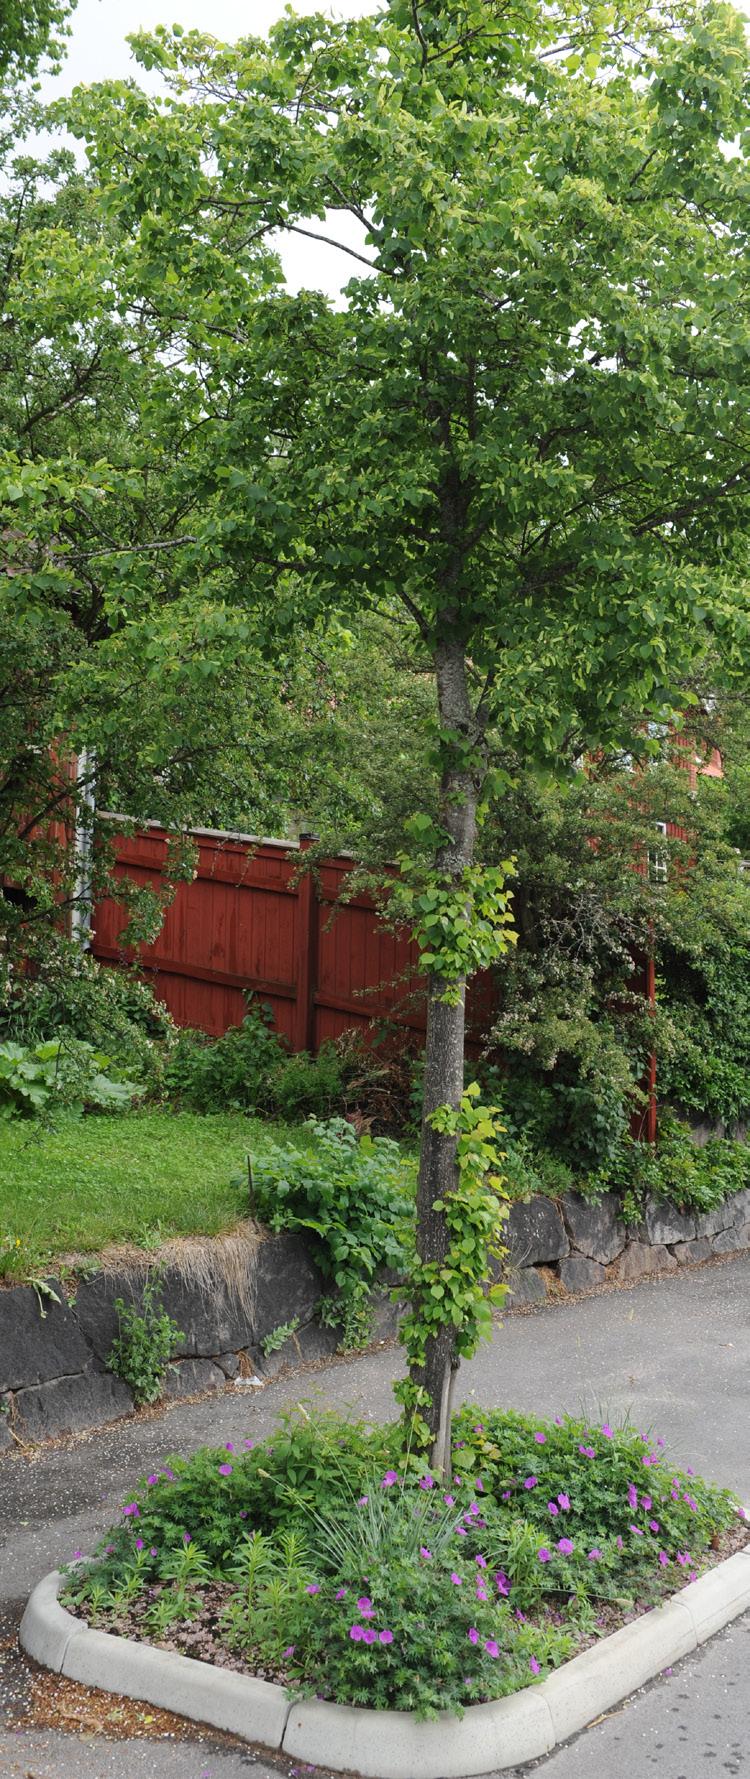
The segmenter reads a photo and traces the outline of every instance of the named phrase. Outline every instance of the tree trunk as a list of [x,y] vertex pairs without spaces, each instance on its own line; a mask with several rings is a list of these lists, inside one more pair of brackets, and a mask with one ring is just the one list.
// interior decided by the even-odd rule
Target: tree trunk
[[[443,1261],[448,1251],[450,1236],[444,1213],[433,1210],[434,1203],[457,1186],[456,1137],[435,1131],[429,1119],[438,1106],[460,1107],[464,1078],[465,979],[449,984],[457,994],[456,1005],[442,998],[447,985],[442,976],[429,976],[423,1110],[417,1202],[417,1250],[422,1261]],[[459,880],[474,856],[479,778],[476,769],[447,765],[441,779],[440,824],[450,837],[437,851],[434,867],[441,876]],[[424,1367],[412,1368],[412,1380],[427,1390],[430,1404],[421,1411],[432,1435],[432,1463],[443,1468],[446,1452],[450,1457],[450,1435],[451,1369],[456,1367],[456,1329],[446,1325],[427,1341]],[[465,655],[461,643],[449,642],[436,651],[437,698],[441,729],[456,731],[470,744],[478,740],[467,683]]]

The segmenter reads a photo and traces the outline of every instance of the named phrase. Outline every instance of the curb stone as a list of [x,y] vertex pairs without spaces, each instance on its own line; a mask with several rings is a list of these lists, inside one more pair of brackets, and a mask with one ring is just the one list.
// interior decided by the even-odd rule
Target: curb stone
[[42,1665],[86,1685],[136,1698],[316,1765],[362,1775],[364,1779],[460,1779],[519,1766],[539,1758],[687,1654],[750,1607],[750,1544],[663,1603],[564,1664],[542,1683],[502,1699],[468,1708],[462,1720],[445,1713],[437,1722],[419,1722],[411,1713],[362,1709],[314,1699],[291,1704],[283,1687],[89,1628],[59,1605],[57,1595],[64,1576],[54,1571],[37,1584],[28,1601],[18,1634],[22,1648]]

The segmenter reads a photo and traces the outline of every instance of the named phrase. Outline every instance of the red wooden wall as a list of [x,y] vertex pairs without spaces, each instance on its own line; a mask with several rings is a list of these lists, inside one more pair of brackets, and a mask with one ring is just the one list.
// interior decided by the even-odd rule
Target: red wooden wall
[[[139,964],[179,1025],[189,1025],[218,1036],[245,1016],[244,991],[253,991],[271,1006],[276,1026],[295,1050],[317,1050],[320,1043],[354,1027],[366,1032],[373,1018],[396,1019],[402,1028],[423,1034],[425,1022],[423,985],[416,971],[416,947],[379,924],[372,901],[364,894],[335,907],[353,862],[346,857],[326,860],[301,876],[299,845],[196,830],[193,837],[199,852],[194,880],[180,884],[155,944],[139,948]],[[153,824],[145,832],[116,841],[117,874],[160,889],[168,839],[163,829]],[[115,964],[123,955],[118,939],[127,918],[121,905],[109,898],[95,909],[91,949],[97,958]],[[489,1026],[492,1010],[491,978],[473,984],[467,1022],[476,1041]]]

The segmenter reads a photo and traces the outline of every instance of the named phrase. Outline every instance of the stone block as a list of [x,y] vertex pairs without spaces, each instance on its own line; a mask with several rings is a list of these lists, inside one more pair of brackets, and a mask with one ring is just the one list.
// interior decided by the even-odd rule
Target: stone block
[[742,1612],[750,1608],[750,1563],[745,1553],[737,1553],[680,1591],[676,1598],[690,1613],[699,1643],[712,1636]]
[[58,1603],[57,1594],[62,1578],[59,1572],[52,1572],[44,1577],[36,1586],[30,1596],[23,1614],[19,1631],[19,1641],[23,1650],[42,1666],[57,1672],[61,1671],[65,1654],[72,1637],[81,1630],[81,1620],[74,1617]]
[[685,1607],[670,1601],[633,1621],[548,1676],[541,1688],[551,1713],[556,1741],[564,1741],[649,1680],[665,1666],[676,1662],[696,1647],[697,1638],[690,1613]]
[[256,1251],[255,1283],[255,1340],[259,1341],[279,1325],[296,1319],[303,1325],[311,1320],[318,1300],[324,1289],[322,1275],[311,1258],[308,1245],[300,1236],[292,1233],[282,1233],[263,1242]]
[[710,1240],[706,1237],[701,1237],[695,1240],[684,1243],[675,1244],[672,1249],[673,1256],[680,1265],[695,1265],[709,1258],[713,1252]]
[[151,1704],[273,1748],[280,1747],[289,1708],[283,1688],[261,1680],[223,1670],[197,1660],[104,1633],[87,1629],[81,1630],[68,1643],[63,1662],[63,1674],[76,1682],[147,1702]]
[[0,1399],[0,1453],[12,1449],[14,1442],[11,1432],[12,1400],[11,1396],[5,1396]]
[[59,1303],[45,1297],[42,1306],[36,1293],[31,1287],[16,1287],[0,1291],[0,1392],[34,1386],[58,1377],[79,1374],[92,1366],[92,1354],[70,1308],[64,1300],[59,1281],[50,1278],[49,1283],[61,1299]]
[[735,1226],[741,1227],[750,1221],[750,1188],[743,1188],[726,1202],[732,1213],[732,1220]]
[[695,1216],[682,1214],[672,1205],[650,1197],[646,1205],[645,1217],[646,1229],[649,1241],[655,1246],[686,1242],[696,1238]]
[[627,1228],[618,1216],[620,1201],[615,1193],[605,1193],[595,1204],[577,1193],[568,1193],[562,1201],[563,1215],[573,1246],[587,1257],[604,1265],[610,1264],[624,1248],[627,1240]]
[[734,1226],[725,1230],[713,1238],[711,1245],[714,1254],[721,1254],[740,1251],[750,1246],[750,1222],[738,1227]]
[[541,1274],[532,1267],[524,1267],[512,1271],[508,1276],[510,1289],[501,1308],[510,1310],[525,1305],[546,1301],[548,1294],[547,1283]]
[[[158,1302],[181,1330],[176,1352],[178,1356],[207,1358],[217,1353],[247,1346],[253,1338],[253,1327],[244,1306],[221,1279],[208,1288],[200,1287],[173,1268],[166,1268],[159,1281]],[[118,1298],[141,1309],[146,1272],[140,1275],[101,1273],[79,1285],[76,1304],[77,1319],[98,1358],[106,1363],[112,1345],[119,1332],[119,1320],[114,1305]],[[254,1268],[256,1251],[249,1248],[247,1299],[251,1301],[252,1287],[250,1269]]]
[[677,1262],[665,1246],[654,1246],[634,1240],[620,1254],[609,1270],[609,1277],[619,1282],[632,1282],[660,1271],[676,1269]]
[[14,1426],[20,1437],[37,1441],[71,1432],[81,1431],[115,1419],[133,1410],[133,1398],[131,1392],[122,1380],[106,1373],[90,1372],[78,1376],[60,1377],[40,1385],[19,1390],[15,1397]]
[[313,1699],[292,1703],[282,1745],[284,1752],[321,1770],[351,1771],[370,1779],[461,1779],[518,1766],[549,1752],[554,1740],[549,1712],[539,1687],[530,1687],[511,1697],[468,1708],[462,1720],[444,1713],[437,1721],[420,1722],[410,1713],[341,1706]]
[[727,1228],[732,1226],[734,1220],[732,1207],[733,1201],[729,1199],[724,1201],[708,1213],[700,1213],[695,1217],[696,1233],[697,1239],[710,1238],[721,1233]]
[[514,1201],[511,1205],[505,1228],[504,1238],[511,1262],[519,1268],[555,1262],[568,1254],[570,1246],[558,1205],[550,1199],[538,1195],[527,1201]]
[[188,1358],[168,1364],[164,1382],[164,1395],[170,1399],[179,1398],[225,1387],[227,1380],[224,1371],[207,1358]]
[[237,1354],[233,1352],[228,1352],[218,1355],[215,1360],[215,1364],[223,1371],[225,1377],[232,1380],[239,1374],[239,1359]]
[[572,1255],[560,1261],[559,1274],[561,1282],[566,1290],[572,1293],[585,1292],[604,1282],[606,1273],[604,1265],[592,1259],[579,1255]]

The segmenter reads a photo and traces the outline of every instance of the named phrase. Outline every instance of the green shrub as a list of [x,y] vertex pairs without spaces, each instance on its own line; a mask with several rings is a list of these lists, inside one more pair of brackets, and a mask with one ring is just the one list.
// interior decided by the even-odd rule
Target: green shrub
[[182,1337],[179,1327],[160,1306],[158,1277],[148,1278],[143,1291],[141,1310],[119,1298],[115,1302],[120,1332],[113,1344],[107,1359],[108,1367],[131,1388],[137,1406],[158,1401],[162,1395],[167,1363],[176,1350]]
[[158,1082],[163,1054],[175,1037],[177,1029],[168,1011],[148,987],[128,970],[105,966],[81,951],[68,946],[42,976],[17,978],[1,1016],[2,1035],[26,1045],[55,1038],[85,1042],[105,1051],[123,1071],[148,1084],[152,1091]]
[[304,1151],[273,1146],[252,1160],[254,1212],[274,1230],[299,1229],[311,1234],[314,1257],[325,1279],[335,1287],[335,1305],[328,1304],[329,1321],[335,1315],[340,1326],[361,1328],[366,1301],[380,1267],[404,1267],[407,1234],[414,1216],[414,1164],[405,1159],[395,1141],[385,1138],[358,1137],[352,1125],[340,1118],[325,1122],[307,1121],[316,1146]]
[[180,1031],[172,1047],[163,1071],[163,1089],[167,1096],[181,1107],[201,1113],[209,1113],[229,1110],[256,1111],[269,1110],[275,1101],[271,1083],[284,1057],[281,1042],[272,1029],[272,1015],[266,1007],[251,1005],[242,1025],[230,1028],[221,1038],[210,1040],[205,1034],[187,1029]]
[[457,1417],[450,1486],[402,1451],[399,1425],[369,1427],[328,1416],[287,1416],[261,1445],[249,1439],[170,1460],[143,1480],[124,1501],[120,1523],[105,1534],[93,1557],[70,1572],[63,1599],[94,1622],[129,1632],[122,1615],[135,1606],[141,1635],[160,1640],[200,1612],[218,1581],[228,1590],[222,1637],[252,1668],[280,1673],[295,1691],[382,1709],[414,1710],[422,1718],[501,1696],[533,1683],[597,1632],[597,1614],[651,1605],[695,1576],[714,1537],[735,1522],[734,1497],[669,1464],[661,1438],[646,1439],[632,1428],[559,1417],[553,1421],[471,1407]]
[[344,1111],[346,1074],[343,1060],[334,1042],[326,1040],[314,1057],[303,1051],[284,1057],[274,1070],[270,1084],[273,1107],[284,1120],[304,1119],[310,1116],[323,1119]]
[[8,1040],[0,1045],[0,1117],[37,1116],[57,1111],[121,1111],[127,1109],[142,1089],[135,1081],[113,1077],[111,1058],[88,1043],[72,1039],[57,1039],[27,1046]]

